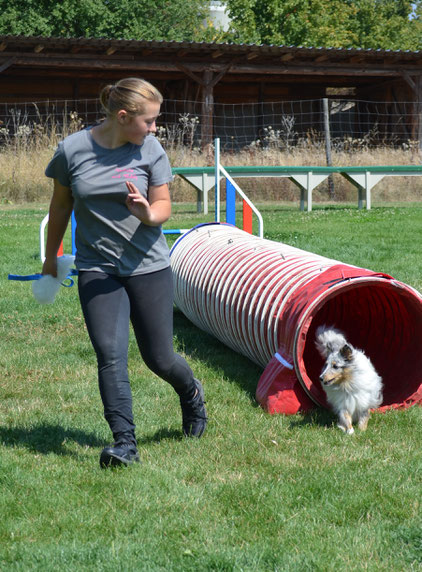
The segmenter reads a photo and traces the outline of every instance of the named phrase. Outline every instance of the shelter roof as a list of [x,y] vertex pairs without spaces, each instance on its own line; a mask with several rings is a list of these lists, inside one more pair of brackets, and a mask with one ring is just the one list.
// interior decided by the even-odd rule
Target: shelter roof
[[303,73],[311,69],[315,73],[335,72],[340,69],[344,72],[352,74],[368,72],[372,75],[395,76],[401,71],[414,75],[422,72],[422,51],[411,51],[344,48],[329,48],[271,45],[211,43],[154,41],[95,38],[62,38],[31,36],[0,36],[0,71],[12,65],[23,66],[64,67],[69,68],[82,67],[90,69],[112,68],[123,65],[125,69],[138,68],[141,64],[144,69],[176,70],[185,67],[194,72],[207,68],[216,71],[230,67],[230,73]]

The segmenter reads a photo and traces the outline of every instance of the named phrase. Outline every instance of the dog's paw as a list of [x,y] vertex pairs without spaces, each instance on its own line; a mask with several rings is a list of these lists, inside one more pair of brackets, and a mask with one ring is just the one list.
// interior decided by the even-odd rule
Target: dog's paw
[[354,428],[352,427],[346,427],[340,424],[338,424],[337,427],[342,431],[345,433],[350,435],[354,433]]

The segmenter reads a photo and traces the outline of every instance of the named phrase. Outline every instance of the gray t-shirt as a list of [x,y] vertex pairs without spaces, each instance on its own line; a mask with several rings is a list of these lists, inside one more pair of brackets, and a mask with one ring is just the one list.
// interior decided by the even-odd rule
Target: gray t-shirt
[[80,270],[94,270],[124,276],[154,272],[169,267],[169,253],[166,241],[160,226],[153,227],[141,223],[128,209],[125,202],[128,192],[125,182],[131,180],[148,200],[148,187],[168,183],[173,177],[166,153],[156,138],[151,135],[147,136],[141,146],[129,143],[114,149],[106,149],[96,143],[91,134],[90,127],[69,136],[60,142],[56,151],[45,172],[46,176],[57,179],[62,185],[70,187],[74,201],[74,210],[76,222],[76,267]]

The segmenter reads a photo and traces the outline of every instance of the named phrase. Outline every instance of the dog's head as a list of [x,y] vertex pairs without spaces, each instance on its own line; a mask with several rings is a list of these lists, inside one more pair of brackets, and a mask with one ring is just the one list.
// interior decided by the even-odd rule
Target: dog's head
[[315,344],[317,349],[323,358],[326,359],[330,353],[338,351],[347,343],[343,333],[337,329],[332,326],[327,326],[323,325],[318,327],[316,331],[316,335]]
[[328,354],[319,378],[323,386],[327,387],[334,385],[339,385],[348,382],[351,378],[352,372],[354,348],[349,344],[345,342],[341,347]]

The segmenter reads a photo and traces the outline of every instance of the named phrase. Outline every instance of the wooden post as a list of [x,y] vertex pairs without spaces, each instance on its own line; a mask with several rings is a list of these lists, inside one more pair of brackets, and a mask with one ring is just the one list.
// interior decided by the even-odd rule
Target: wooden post
[[414,98],[413,103],[411,107],[412,111],[411,122],[411,140],[417,140],[419,144],[419,149],[422,150],[422,77],[420,74],[413,78],[408,72],[404,71],[403,70],[402,75],[404,79],[413,92]]
[[416,82],[416,92],[417,120],[416,118],[417,124],[417,134],[419,145],[419,150],[422,151],[422,75],[418,75]]
[[[331,151],[330,123],[329,115],[329,111],[328,98],[323,98],[323,106],[324,124],[325,142],[326,158],[326,162],[327,166],[332,166]],[[329,194],[330,199],[334,199],[335,195],[334,185],[332,175],[331,173],[328,178],[328,182]]]
[[231,68],[232,63],[229,63],[214,76],[213,71],[209,68],[204,70],[202,78],[198,75],[187,68],[180,64],[176,64],[176,67],[185,73],[202,87],[202,112],[201,135],[201,144],[203,149],[206,149],[210,152],[212,140],[213,140],[213,121],[214,103],[213,88]]

